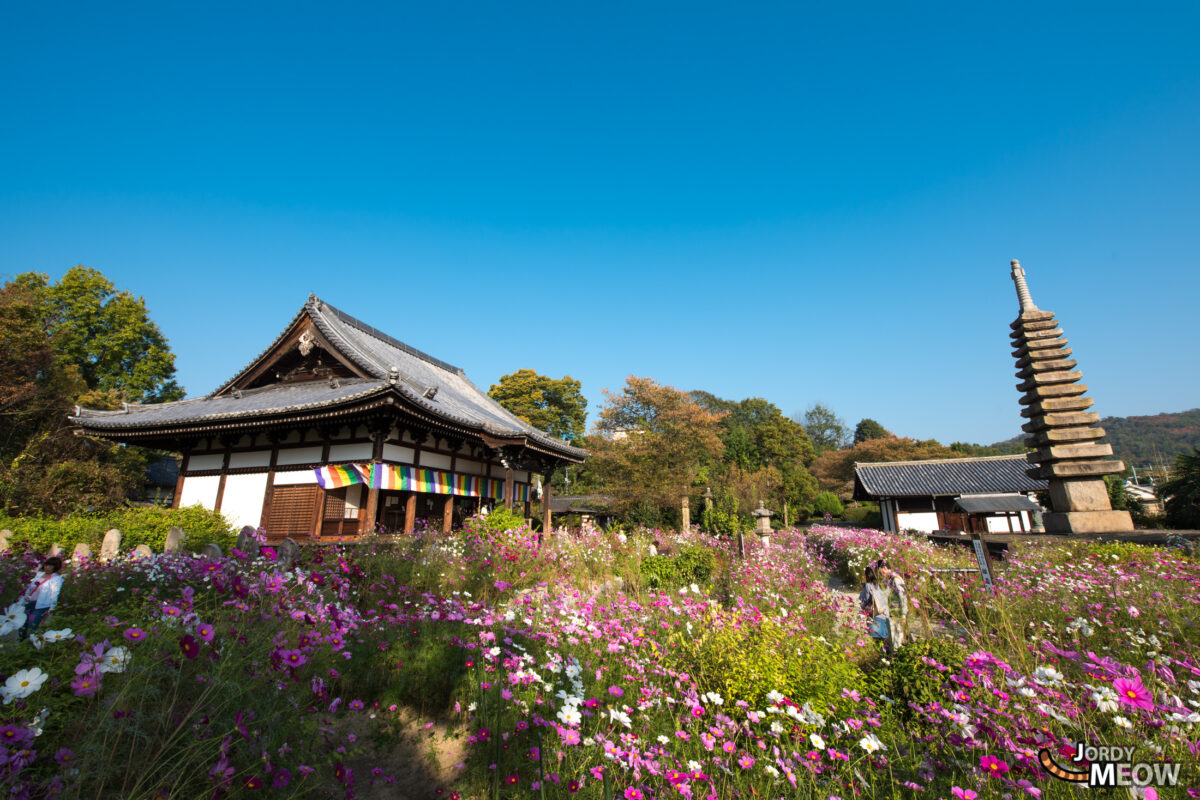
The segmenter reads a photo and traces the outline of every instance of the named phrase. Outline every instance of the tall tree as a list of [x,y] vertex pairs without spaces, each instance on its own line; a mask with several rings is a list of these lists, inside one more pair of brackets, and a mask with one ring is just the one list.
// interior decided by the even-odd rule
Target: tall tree
[[505,408],[536,428],[567,441],[577,440],[584,435],[587,403],[581,392],[581,383],[567,375],[558,380],[542,375],[531,369],[520,369],[516,372],[502,376],[497,384],[491,385],[488,394]]
[[110,282],[94,270],[76,267],[54,285],[43,274],[24,273],[0,287],[0,423],[0,507],[9,512],[58,515],[75,510],[101,509],[121,503],[127,491],[142,482],[146,456],[141,449],[75,436],[67,417],[75,403],[111,408],[122,400],[170,399],[183,394],[173,379],[173,358],[156,326],[149,319],[143,302],[125,292],[115,293]]
[[25,273],[17,276],[12,283],[33,291],[41,306],[42,326],[48,339],[52,341],[60,364],[74,366],[90,391],[121,401],[152,403],[180,399],[184,393],[175,380],[174,356],[158,326],[151,320],[144,300],[125,290],[117,291],[113,283],[97,270],[80,265],[69,269],[57,283],[51,283],[45,274]]
[[922,441],[893,436],[879,439],[870,439],[847,449],[825,452],[813,463],[811,470],[822,489],[832,491],[847,500],[852,494],[854,477],[854,464],[858,462],[867,463],[961,457],[962,453],[940,445],[935,439]]
[[853,444],[856,445],[868,440],[885,438],[894,435],[878,422],[869,418],[864,418],[856,425],[853,436]]
[[722,416],[693,401],[687,393],[656,383],[653,379],[629,376],[621,393],[604,392],[605,400],[596,425],[598,435],[588,438],[592,454],[588,468],[603,481],[604,491],[612,496],[618,507],[627,511],[638,506],[653,506],[663,510],[676,508],[680,497],[704,475],[706,467],[719,459],[723,450],[719,424]]
[[1178,455],[1175,460],[1172,479],[1159,487],[1160,496],[1164,498],[1166,518],[1168,526],[1178,529],[1200,529],[1200,449],[1194,448],[1192,453]]
[[830,409],[822,404],[817,403],[806,410],[801,418],[797,420],[803,427],[817,452],[821,453],[831,450],[840,450],[844,445],[848,437],[848,431],[845,422]]

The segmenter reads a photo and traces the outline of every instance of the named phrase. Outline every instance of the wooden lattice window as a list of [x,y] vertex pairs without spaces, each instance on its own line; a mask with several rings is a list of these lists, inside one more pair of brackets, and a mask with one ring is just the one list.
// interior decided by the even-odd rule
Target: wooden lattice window
[[327,491],[325,500],[323,516],[325,520],[338,520],[343,518],[346,506],[345,496],[346,492],[345,488],[340,490]]
[[293,538],[307,537],[313,533],[319,488],[309,484],[299,486],[278,486],[273,488],[268,514],[266,529],[267,535],[273,538],[280,538],[289,536]]

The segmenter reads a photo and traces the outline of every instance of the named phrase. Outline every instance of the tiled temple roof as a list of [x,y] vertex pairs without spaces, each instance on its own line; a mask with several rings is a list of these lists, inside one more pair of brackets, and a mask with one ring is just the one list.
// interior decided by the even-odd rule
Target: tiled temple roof
[[1029,465],[1024,454],[901,462],[855,463],[855,498],[860,499],[879,497],[955,495],[1045,490],[1049,484],[1044,480],[1031,478],[1025,473]]
[[[79,409],[71,419],[83,429],[101,434],[135,428],[176,426],[220,420],[231,420],[340,406],[378,394],[399,393],[406,402],[446,422],[501,438],[524,437],[553,451],[582,459],[586,452],[539,430],[509,412],[471,382],[460,369],[413,348],[311,295],[308,301],[281,336],[232,379],[209,396],[166,403],[142,405],[132,403],[117,411]],[[341,355],[370,377],[286,383],[241,390],[232,388],[239,377],[258,364],[305,315]]]

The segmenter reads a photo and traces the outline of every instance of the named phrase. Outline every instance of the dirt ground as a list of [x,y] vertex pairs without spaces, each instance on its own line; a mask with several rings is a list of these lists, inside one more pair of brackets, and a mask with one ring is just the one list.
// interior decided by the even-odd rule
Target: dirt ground
[[[430,800],[448,798],[460,773],[456,766],[465,760],[467,753],[465,734],[455,736],[447,723],[421,717],[407,708],[394,712],[384,712],[379,719],[371,720],[364,714],[347,721],[345,732],[356,733],[368,747],[368,753],[346,762],[354,771],[356,796],[363,800]],[[371,774],[374,768],[381,768],[383,776],[395,776],[392,784]],[[382,720],[383,732],[373,736],[372,732]]]

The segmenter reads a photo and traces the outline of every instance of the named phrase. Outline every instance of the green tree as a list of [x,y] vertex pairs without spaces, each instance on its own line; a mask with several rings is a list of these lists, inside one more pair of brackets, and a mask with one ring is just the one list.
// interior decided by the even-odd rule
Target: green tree
[[848,437],[848,432],[845,422],[830,409],[822,404],[817,403],[806,410],[800,419],[795,420],[802,425],[818,454],[831,450],[840,450],[844,445]]
[[588,438],[588,448],[592,453],[587,468],[620,510],[627,513],[635,509],[645,518],[644,508],[656,508],[673,518],[677,513],[680,497],[707,475],[707,468],[718,460],[723,450],[719,425],[722,415],[694,402],[687,393],[656,383],[653,379],[629,376],[621,393],[604,392],[605,400],[596,425],[597,435]]
[[1172,479],[1159,487],[1159,495],[1164,498],[1166,518],[1169,527],[1177,529],[1200,529],[1200,449],[1193,447],[1193,453],[1178,455],[1175,460]]
[[124,290],[118,292],[113,283],[97,270],[78,265],[66,272],[56,284],[43,274],[27,273],[17,276],[13,283],[26,286],[35,292],[41,305],[42,323],[45,334],[53,343],[60,365],[74,365],[89,390],[122,401],[153,403],[181,399],[184,393],[175,380],[174,356],[160,330],[150,318],[144,299]]
[[817,494],[813,501],[813,514],[816,516],[823,516],[826,512],[835,517],[839,517],[844,513],[845,509],[843,504],[837,496],[831,492],[826,491]]
[[96,271],[76,266],[55,285],[40,273],[24,273],[0,287],[0,507],[9,513],[62,515],[73,511],[103,510],[121,504],[128,491],[142,484],[147,454],[141,448],[121,447],[105,441],[76,436],[68,417],[74,404],[112,408],[124,400],[173,399],[183,394],[173,379],[173,358],[156,326],[149,319],[143,302],[126,292],[115,293],[111,283]]
[[583,437],[586,418],[587,400],[581,395],[581,383],[568,376],[556,379],[541,375],[532,369],[520,369],[516,372],[502,376],[497,384],[491,385],[488,394],[509,411],[540,430],[568,441],[573,441]]
[[869,418],[864,418],[856,425],[853,436],[853,444],[856,445],[868,440],[886,438],[893,435],[878,422]]

